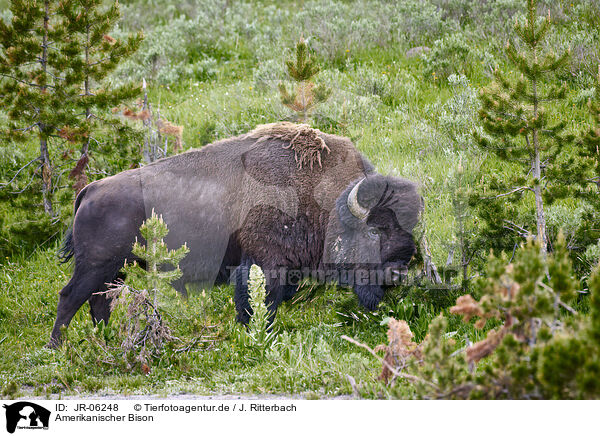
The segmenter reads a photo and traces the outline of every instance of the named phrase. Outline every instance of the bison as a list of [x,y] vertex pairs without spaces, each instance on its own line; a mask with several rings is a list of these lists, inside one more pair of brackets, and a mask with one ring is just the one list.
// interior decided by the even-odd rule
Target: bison
[[372,311],[380,301],[386,288],[395,284],[415,252],[412,232],[423,206],[416,184],[405,179],[380,175],[347,138],[324,133],[305,125],[285,122],[260,126],[246,134],[217,142],[91,183],[75,199],[73,224],[65,239],[61,254],[63,262],[75,257],[72,279],[60,292],[56,318],[49,345],[59,344],[61,326],[67,326],[78,309],[88,300],[93,322],[108,321],[110,302],[98,292],[117,279],[124,263],[136,260],[131,251],[141,225],[154,211],[163,217],[170,230],[165,243],[174,249],[186,243],[190,251],[180,265],[183,275],[173,286],[181,293],[187,295],[186,285],[208,286],[228,280],[235,281],[235,302],[238,321],[248,323],[251,312],[248,300],[247,273],[252,264],[258,264],[266,274],[267,302],[273,316],[281,302],[290,298],[297,289],[299,279],[307,275],[353,287],[361,304]]

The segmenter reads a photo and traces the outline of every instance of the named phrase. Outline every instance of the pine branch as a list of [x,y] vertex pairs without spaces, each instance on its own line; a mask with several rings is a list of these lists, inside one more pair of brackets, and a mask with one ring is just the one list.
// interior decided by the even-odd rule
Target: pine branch
[[25,80],[3,73],[0,73],[0,77],[1,76],[5,78],[10,79],[19,83],[26,85],[30,87],[37,88],[43,90],[47,88],[57,89],[56,88],[55,86],[44,84],[46,85],[39,85],[35,83],[25,81]]

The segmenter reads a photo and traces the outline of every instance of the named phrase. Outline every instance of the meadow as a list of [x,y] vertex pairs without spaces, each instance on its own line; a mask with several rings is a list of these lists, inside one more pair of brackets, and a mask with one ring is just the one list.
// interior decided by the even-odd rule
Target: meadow
[[[293,114],[281,104],[278,83],[288,80],[283,66],[299,37],[304,37],[322,69],[315,80],[332,88],[332,96],[316,109],[310,124],[324,131],[349,137],[382,174],[404,177],[419,182],[426,206],[416,237],[426,236],[434,264],[458,271],[459,221],[455,197],[457,189],[473,190],[488,177],[523,171],[517,163],[505,163],[478,148],[472,132],[481,132],[479,91],[492,81],[495,67],[510,77],[514,72],[503,50],[516,17],[523,16],[523,1],[407,0],[392,2],[369,0],[260,1],[136,0],[121,2],[122,17],[111,36],[119,38],[142,29],[146,37],[136,55],[121,64],[110,78],[111,84],[148,81],[148,97],[164,118],[183,128],[183,150],[247,132],[259,124],[293,119]],[[276,324],[277,338],[264,356],[257,357],[239,338],[242,327],[235,322],[232,286],[222,286],[191,294],[186,301],[172,294],[160,300],[168,323],[177,339],[146,370],[118,358],[118,325],[127,314],[116,310],[107,326],[93,326],[86,305],[78,312],[67,331],[65,343],[56,351],[45,348],[56,314],[58,292],[70,278],[71,265],[59,265],[56,258],[62,236],[71,222],[74,195],[66,175],[73,161],[64,161],[64,176],[56,193],[57,217],[50,222],[39,216],[39,200],[24,200],[17,191],[36,188],[26,174],[17,185],[1,189],[0,202],[0,397],[82,395],[110,393],[134,394],[277,394],[319,398],[346,395],[367,398],[414,398],[417,394],[409,383],[388,384],[378,379],[382,365],[371,354],[340,338],[344,335],[374,347],[387,342],[387,318],[406,320],[418,343],[425,338],[429,323],[442,312],[449,321],[446,337],[453,338],[456,351],[482,339],[486,334],[448,310],[462,292],[460,274],[446,286],[433,287],[426,283],[399,287],[389,292],[375,313],[361,309],[351,289],[305,283],[296,297],[279,308]],[[595,93],[600,55],[600,7],[595,0],[543,0],[539,4],[542,17],[549,11],[553,25],[546,44],[558,51],[571,47],[571,61],[555,78],[567,87],[566,98],[546,108],[549,119],[566,121],[568,131],[577,135],[591,125],[587,102]],[[91,181],[113,174],[141,161],[140,144],[111,144],[108,138],[91,155],[89,176]],[[548,235],[553,242],[561,228],[568,237],[575,238],[584,222],[586,203],[567,198],[547,206]],[[0,182],[7,183],[38,151],[34,140],[24,144],[0,143]],[[470,278],[483,275],[490,248],[505,248],[509,256],[523,238],[506,228],[503,244],[481,241],[467,270]],[[582,286],[600,255],[600,245],[594,244],[572,252]],[[477,241],[480,221],[475,210],[466,215],[468,236]],[[526,199],[513,207],[530,226],[534,202]],[[578,298],[569,304],[584,313],[589,309],[586,298]],[[0,19],[9,20],[8,0],[0,0]],[[417,47],[429,47],[416,56],[408,51]],[[69,144],[56,144],[57,150],[69,149]],[[0,107],[0,124],[8,119]],[[423,267],[416,261],[412,271]]]

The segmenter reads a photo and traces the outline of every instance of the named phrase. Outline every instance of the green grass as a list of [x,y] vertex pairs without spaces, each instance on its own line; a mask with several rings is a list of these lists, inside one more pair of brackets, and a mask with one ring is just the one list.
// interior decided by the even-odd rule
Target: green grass
[[[386,394],[388,388],[376,380],[379,365],[372,356],[341,339],[344,334],[374,346],[386,342],[386,327],[380,324],[384,317],[390,315],[407,319],[419,339],[423,339],[428,321],[440,311],[431,303],[420,303],[410,296],[399,302],[399,294],[389,295],[376,313],[367,313],[360,310],[351,291],[337,288],[306,286],[293,301],[283,305],[278,312],[276,325],[279,335],[263,361],[259,360],[237,340],[242,327],[236,323],[231,286],[216,287],[204,294],[192,293],[186,301],[174,295],[164,298],[161,305],[174,335],[180,339],[167,348],[161,357],[151,362],[148,375],[135,363],[128,368],[118,349],[122,339],[118,334],[118,325],[126,316],[123,310],[116,310],[107,327],[94,329],[86,305],[78,312],[67,330],[64,344],[57,351],[44,348],[54,321],[59,288],[69,279],[69,266],[56,266],[54,249],[39,250],[29,259],[24,258],[7,260],[0,271],[0,345],[2,349],[0,360],[0,383],[2,396],[100,393],[104,392],[173,394],[178,393],[272,393],[323,396],[348,395],[353,393],[347,375],[353,376],[366,398]],[[467,335],[476,340],[474,331],[460,327],[456,337]],[[406,385],[406,395],[411,395],[410,387]],[[456,319],[455,327],[462,324]]]

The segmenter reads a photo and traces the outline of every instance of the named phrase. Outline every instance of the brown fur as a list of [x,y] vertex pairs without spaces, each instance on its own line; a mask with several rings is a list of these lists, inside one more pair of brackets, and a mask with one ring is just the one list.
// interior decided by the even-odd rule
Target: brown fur
[[277,139],[289,143],[282,147],[286,149],[290,148],[294,151],[297,164],[300,169],[307,164],[313,169],[315,162],[322,168],[321,152],[325,151],[329,154],[330,150],[324,140],[319,134],[321,133],[318,129],[314,129],[305,124],[297,124],[286,122],[260,125],[253,131],[248,134],[248,137],[255,138],[259,141],[263,141],[271,139]]

